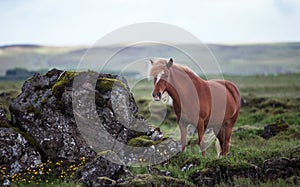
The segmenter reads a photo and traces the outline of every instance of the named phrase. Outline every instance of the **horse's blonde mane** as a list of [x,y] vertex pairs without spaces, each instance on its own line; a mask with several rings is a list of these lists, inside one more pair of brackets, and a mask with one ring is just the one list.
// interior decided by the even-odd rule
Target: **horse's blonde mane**
[[[167,66],[168,60],[164,59],[159,59],[153,63],[151,68],[150,71],[149,75],[153,77],[155,77],[163,71],[165,73],[169,71],[169,68]],[[178,70],[183,71],[189,74],[191,73],[195,75],[198,75],[195,72],[188,67],[184,65],[173,63],[172,67],[170,68],[176,68]]]

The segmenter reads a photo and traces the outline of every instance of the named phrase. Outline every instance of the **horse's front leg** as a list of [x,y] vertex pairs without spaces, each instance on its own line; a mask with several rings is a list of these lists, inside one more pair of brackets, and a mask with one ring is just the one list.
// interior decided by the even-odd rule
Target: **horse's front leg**
[[206,154],[205,149],[204,134],[204,120],[200,119],[198,123],[198,128],[197,126],[198,134],[198,141],[200,149],[201,152],[204,157],[205,157]]
[[181,123],[179,123],[180,132],[181,134],[181,138],[182,152],[185,150],[186,144],[187,130],[187,128],[185,124]]

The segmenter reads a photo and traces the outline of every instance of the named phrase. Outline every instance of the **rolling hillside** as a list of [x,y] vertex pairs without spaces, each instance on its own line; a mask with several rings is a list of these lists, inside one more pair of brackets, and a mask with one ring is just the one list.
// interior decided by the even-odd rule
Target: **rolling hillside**
[[[67,70],[76,69],[81,59],[83,59],[81,66],[87,69],[99,70],[99,68],[104,66],[104,59],[110,58],[110,62],[106,64],[105,69],[116,72],[123,71],[125,66],[130,66],[135,60],[144,61],[151,57],[173,57],[176,62],[182,63],[192,67],[196,72],[201,73],[201,70],[197,67],[193,67],[195,65],[184,52],[195,58],[204,68],[204,73],[214,73],[216,67],[205,68],[214,63],[214,59],[216,58],[223,74],[233,75],[280,74],[300,72],[300,43],[271,43],[269,44],[230,45],[225,45],[209,44],[208,47],[214,56],[212,56],[209,50],[202,46],[200,47],[192,45],[182,45],[182,49],[188,49],[188,51],[182,51],[168,46],[158,45],[143,45],[132,47],[113,46],[105,47],[98,47],[87,51],[88,48],[84,46],[72,47],[59,47],[31,45],[13,45],[0,47],[0,76],[4,75],[7,70],[19,67],[30,70],[49,69],[54,67]],[[131,70],[135,68],[127,67]]]

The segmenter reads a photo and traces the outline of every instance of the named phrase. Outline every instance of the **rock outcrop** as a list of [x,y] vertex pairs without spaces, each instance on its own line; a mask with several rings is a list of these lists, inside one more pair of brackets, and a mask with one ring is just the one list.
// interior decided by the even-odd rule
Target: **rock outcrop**
[[[47,160],[58,161],[62,160],[66,163],[74,163],[79,161],[82,157],[86,158],[87,163],[78,174],[78,179],[88,185],[99,185],[116,180],[126,172],[126,166],[149,165],[160,163],[177,153],[180,149],[176,141],[169,138],[165,138],[160,130],[148,124],[142,116],[138,115],[138,109],[132,94],[125,79],[115,75],[92,72],[70,72],[53,69],[44,75],[36,74],[24,83],[22,91],[12,102],[10,108],[11,122],[3,118],[6,128],[1,130],[1,137],[10,140],[0,147],[4,150],[9,149],[13,151],[13,144],[18,144],[17,149],[22,146],[22,154],[27,153],[29,161],[22,168],[30,167],[34,164],[43,162]],[[13,162],[4,156],[0,164],[3,165]],[[11,168],[11,172],[15,173],[23,170]],[[13,131],[17,128],[22,134]],[[22,155],[15,158],[22,159]]]

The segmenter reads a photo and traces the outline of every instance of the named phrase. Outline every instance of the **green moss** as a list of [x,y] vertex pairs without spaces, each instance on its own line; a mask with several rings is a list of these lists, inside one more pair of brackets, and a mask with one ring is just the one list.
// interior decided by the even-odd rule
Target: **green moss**
[[55,97],[59,99],[60,99],[64,91],[65,87],[70,86],[72,85],[74,78],[78,73],[77,72],[73,72],[65,71],[61,77],[57,80],[52,88],[52,92]]
[[140,136],[130,139],[127,144],[130,146],[142,147],[146,147],[159,144],[160,143],[163,141],[170,139],[167,137],[161,138],[161,139],[157,141],[153,141],[150,136],[145,135],[141,135],[143,136]]
[[109,78],[99,78],[96,85],[96,90],[98,90],[102,93],[104,93],[110,91],[111,91],[114,86],[118,86],[123,88],[127,90],[127,86],[121,81],[117,79]]
[[112,185],[116,185],[116,181],[107,177],[98,177],[97,180],[102,181],[106,181]]
[[152,140],[151,139],[150,137],[146,135],[141,135],[143,136],[139,136],[135,138],[131,138],[133,139],[129,140],[128,145],[132,146],[141,147],[147,147],[153,145],[157,145],[155,144],[159,143]]

